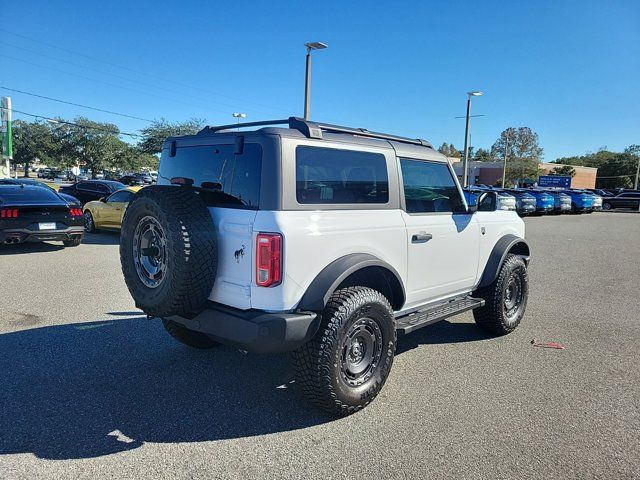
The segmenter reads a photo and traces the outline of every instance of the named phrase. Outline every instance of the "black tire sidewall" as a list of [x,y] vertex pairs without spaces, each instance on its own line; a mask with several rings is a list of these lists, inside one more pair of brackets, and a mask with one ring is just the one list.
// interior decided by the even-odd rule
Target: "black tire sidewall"
[[[392,367],[396,345],[396,339],[394,319],[385,305],[377,302],[368,301],[349,312],[346,320],[341,325],[333,347],[331,358],[331,381],[333,389],[342,403],[351,406],[366,404],[375,397],[384,384]],[[342,345],[349,330],[353,324],[363,317],[367,317],[373,320],[379,326],[382,337],[382,351],[379,364],[375,369],[371,377],[362,385],[355,387],[348,385],[342,377],[341,367],[342,363]]]
[[[130,290],[136,300],[145,311],[154,314],[154,309],[147,305],[161,305],[173,287],[174,279],[173,270],[175,266],[173,255],[167,255],[166,264],[166,276],[161,284],[155,288],[151,288],[144,284],[139,277],[133,260],[122,263],[123,273]],[[135,200],[127,209],[126,213],[128,224],[132,225],[134,231],[141,219],[147,216],[152,216],[159,222],[165,233],[167,243],[166,248],[170,253],[175,247],[175,239],[170,230],[166,216],[160,207],[150,198],[142,197]],[[128,259],[133,259],[133,232],[126,232],[122,231],[120,247],[122,254]]]
[[503,271],[500,276],[500,283],[499,287],[502,293],[501,300],[502,304],[504,304],[509,277],[515,273],[520,277],[522,288],[522,300],[518,307],[518,311],[516,316],[512,318],[508,318],[502,308],[501,322],[505,330],[510,331],[516,328],[522,319],[526,310],[528,298],[528,275],[525,263],[520,257],[512,256],[503,264]]

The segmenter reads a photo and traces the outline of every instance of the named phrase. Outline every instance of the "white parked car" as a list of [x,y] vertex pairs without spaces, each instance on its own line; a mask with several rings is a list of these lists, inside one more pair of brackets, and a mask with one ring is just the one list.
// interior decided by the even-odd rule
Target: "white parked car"
[[167,331],[178,340],[195,348],[208,348],[223,343],[256,352],[294,351],[297,381],[304,393],[317,405],[337,415],[351,414],[367,405],[379,393],[391,370],[398,336],[471,309],[478,327],[500,336],[515,330],[523,317],[527,303],[529,247],[524,239],[525,225],[513,210],[498,209],[497,192],[483,192],[474,208],[468,206],[448,160],[425,141],[291,118],[286,121],[247,123],[240,127],[265,127],[252,131],[235,131],[237,124],[206,128],[196,135],[170,138],[164,144],[160,165],[160,184],[141,189],[129,205],[123,218],[120,253],[125,280],[137,306],[153,317],[159,317]]

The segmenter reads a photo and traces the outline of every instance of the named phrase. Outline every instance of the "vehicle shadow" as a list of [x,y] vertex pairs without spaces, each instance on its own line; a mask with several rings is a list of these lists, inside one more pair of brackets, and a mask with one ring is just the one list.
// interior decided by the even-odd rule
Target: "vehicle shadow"
[[[165,333],[159,321],[128,316],[120,319],[28,329],[0,335],[0,454],[31,453],[40,458],[53,459],[89,458],[135,449],[145,442],[167,443],[208,441],[252,436],[301,429],[332,421],[333,418],[310,406],[300,395],[293,380],[288,354],[268,355],[243,354],[232,348],[220,347],[209,350],[194,350],[177,343]],[[473,341],[488,338],[472,324],[451,323],[444,321],[399,340],[398,354],[425,344]]]
[[494,336],[482,330],[474,323],[455,323],[444,320],[432,325],[427,326],[408,335],[399,337],[396,351],[396,355],[400,354],[418,347],[422,345],[462,343],[469,342],[487,340],[494,338]]
[[115,231],[101,231],[94,233],[86,233],[83,237],[82,244],[99,245],[118,245],[120,240],[120,236],[119,232]]
[[52,243],[44,242],[37,242],[35,243],[24,243],[18,244],[0,245],[0,255],[17,255],[35,253],[43,253],[65,249],[61,242]]
[[176,342],[166,334],[159,321],[136,316],[123,319],[29,329],[0,335],[0,454],[31,453],[40,458],[62,459],[95,457],[137,448],[145,442],[198,442],[252,436],[299,429],[331,421],[331,417],[309,406],[292,387],[293,375],[289,367],[289,355],[247,355],[226,346],[204,351],[191,349]]

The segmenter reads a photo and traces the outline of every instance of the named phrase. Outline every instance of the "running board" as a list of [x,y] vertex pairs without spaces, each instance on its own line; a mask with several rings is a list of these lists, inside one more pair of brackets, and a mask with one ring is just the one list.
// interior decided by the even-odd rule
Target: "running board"
[[396,329],[399,334],[407,334],[425,326],[432,324],[463,312],[484,306],[485,300],[471,297],[464,297],[431,307],[400,317],[396,318]]

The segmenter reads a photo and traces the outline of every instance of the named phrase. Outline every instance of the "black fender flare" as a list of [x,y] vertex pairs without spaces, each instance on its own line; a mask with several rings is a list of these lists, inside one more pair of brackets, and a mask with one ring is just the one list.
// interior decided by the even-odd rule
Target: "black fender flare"
[[490,254],[480,282],[478,288],[486,286],[490,284],[497,278],[500,267],[504,261],[508,253],[512,252],[522,257],[528,266],[530,251],[528,244],[524,239],[512,234],[507,234],[500,238],[496,243]]
[[339,285],[352,274],[366,267],[382,267],[394,275],[402,291],[402,297],[398,303],[402,306],[406,297],[405,287],[398,272],[390,265],[382,260],[370,254],[362,253],[354,253],[338,258],[325,267],[315,278],[308,287],[298,306],[299,310],[319,311],[323,310],[327,304],[330,297]]

